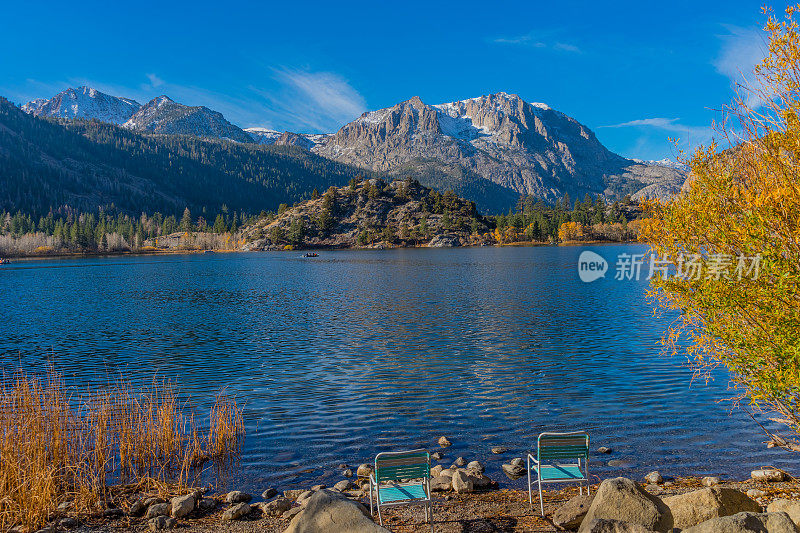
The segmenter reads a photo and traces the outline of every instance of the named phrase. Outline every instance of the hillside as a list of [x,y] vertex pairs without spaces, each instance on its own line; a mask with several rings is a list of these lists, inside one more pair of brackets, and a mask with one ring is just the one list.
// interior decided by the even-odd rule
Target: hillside
[[482,235],[489,231],[487,220],[477,212],[474,203],[460,198],[450,191],[443,194],[423,186],[415,180],[396,180],[388,184],[380,178],[358,182],[354,181],[347,187],[331,187],[322,197],[308,200],[280,214],[275,218],[265,218],[241,230],[247,242],[246,250],[278,249],[290,245],[309,248],[322,247],[338,248],[404,246],[426,245],[431,246],[454,246],[484,242]]
[[316,156],[305,150],[290,146],[260,146],[202,139],[188,136],[141,135],[113,125],[94,121],[59,121],[37,118],[23,112],[5,99],[0,99],[0,210],[21,211],[36,215],[45,215],[49,210],[95,211],[100,208],[137,215],[143,212],[180,215],[187,206],[194,213],[210,216],[220,212],[224,206],[232,210],[254,212],[274,210],[283,202],[296,202],[309,197],[313,189],[324,190],[331,185],[342,185],[364,171]]

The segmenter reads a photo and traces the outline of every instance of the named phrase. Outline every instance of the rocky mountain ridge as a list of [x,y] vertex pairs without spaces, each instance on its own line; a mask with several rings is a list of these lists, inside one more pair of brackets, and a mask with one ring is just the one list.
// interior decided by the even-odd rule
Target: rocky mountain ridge
[[140,104],[132,99],[108,95],[90,87],[82,86],[77,88],[69,88],[59,93],[49,100],[40,98],[29,102],[21,106],[21,110],[38,117],[48,117],[70,119],[95,119],[118,125],[122,124],[141,108]]

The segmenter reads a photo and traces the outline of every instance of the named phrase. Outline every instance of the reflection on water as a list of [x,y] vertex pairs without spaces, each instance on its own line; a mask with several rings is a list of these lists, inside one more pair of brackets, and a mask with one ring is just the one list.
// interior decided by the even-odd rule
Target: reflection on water
[[[325,252],[317,259],[303,259],[298,252],[78,259],[20,262],[0,268],[0,354],[4,371],[20,365],[40,372],[52,361],[71,384],[98,384],[122,375],[135,382],[151,382],[153,374],[173,379],[191,400],[205,406],[224,387],[244,403],[247,430],[241,484],[255,488],[311,480],[336,481],[337,464],[365,462],[382,449],[431,446],[440,435],[447,435],[455,444],[445,452],[447,465],[459,455],[488,461],[489,476],[500,478],[500,458],[487,453],[492,445],[504,444],[519,456],[542,430],[587,429],[595,446],[614,447],[613,456],[592,457],[594,472],[602,476],[614,473],[637,476],[657,467],[667,474],[706,473],[743,476],[758,464],[788,465],[790,455],[763,447],[763,437],[746,414],[717,401],[730,395],[722,375],[709,385],[693,382],[683,359],[661,356],[657,342],[671,317],[654,318],[644,296],[645,284],[604,279],[587,285],[579,281],[575,267],[580,247]],[[605,460],[632,457],[633,468],[624,470],[604,466]],[[594,247],[609,260],[631,246]]]

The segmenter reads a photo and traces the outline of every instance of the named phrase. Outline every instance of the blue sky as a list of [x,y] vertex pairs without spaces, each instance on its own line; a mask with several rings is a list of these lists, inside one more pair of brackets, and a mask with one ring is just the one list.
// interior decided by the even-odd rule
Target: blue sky
[[[318,2],[102,2],[59,2],[5,3],[0,28],[0,94],[19,104],[35,97],[49,97],[69,86],[89,85],[109,93],[144,102],[163,93],[188,105],[205,105],[222,112],[230,121],[243,127],[258,126],[302,132],[331,132],[366,110],[389,106],[416,95],[431,105],[501,91],[516,93],[528,101],[544,102],[589,126],[606,146],[622,155],[647,159],[677,156],[670,137],[692,145],[707,141],[715,111],[730,100],[732,84],[764,54],[762,1],[607,2],[462,2],[456,3]],[[772,4],[780,12],[786,4]]]

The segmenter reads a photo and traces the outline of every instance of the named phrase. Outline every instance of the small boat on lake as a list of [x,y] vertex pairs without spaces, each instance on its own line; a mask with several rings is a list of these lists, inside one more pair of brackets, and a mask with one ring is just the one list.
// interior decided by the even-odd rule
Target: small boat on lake
[[316,253],[312,252],[308,252],[303,255],[304,258],[309,258],[318,257],[320,256]]

